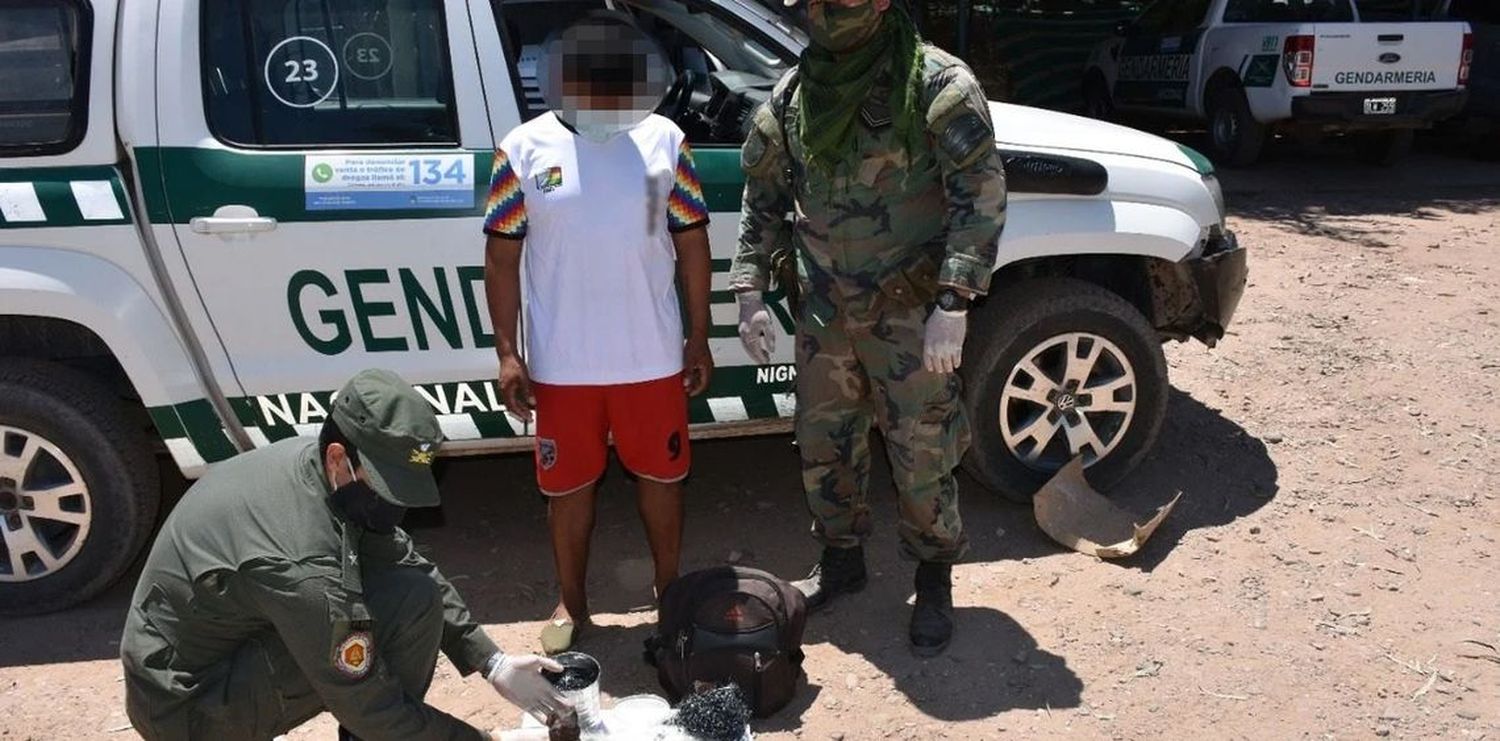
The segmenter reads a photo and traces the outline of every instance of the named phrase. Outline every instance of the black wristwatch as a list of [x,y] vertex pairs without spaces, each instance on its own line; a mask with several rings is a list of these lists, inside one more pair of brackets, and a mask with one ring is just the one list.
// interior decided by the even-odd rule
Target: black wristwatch
[[937,296],[937,305],[940,309],[951,312],[956,312],[967,311],[970,305],[970,299],[964,296],[952,288],[944,287],[939,292]]

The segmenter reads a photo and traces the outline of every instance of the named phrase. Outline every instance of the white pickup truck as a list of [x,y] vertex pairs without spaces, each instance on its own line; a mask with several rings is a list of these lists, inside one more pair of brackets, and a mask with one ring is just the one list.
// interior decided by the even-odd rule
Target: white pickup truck
[[[481,217],[495,141],[541,108],[534,75],[538,45],[559,26],[605,4],[602,0],[29,0],[0,4],[0,612],[41,611],[68,605],[98,593],[128,567],[150,534],[159,508],[157,449],[190,477],[243,450],[318,430],[334,390],[362,367],[388,367],[412,381],[437,411],[451,456],[529,449],[531,428],[505,413],[495,386],[494,340],[483,297]],[[995,104],[996,137],[1005,154],[1011,201],[991,299],[976,307],[964,371],[977,444],[965,463],[987,486],[1027,497],[1042,478],[1075,455],[1084,455],[1096,486],[1120,479],[1148,451],[1160,427],[1169,391],[1162,340],[1220,340],[1245,286],[1246,254],[1226,228],[1223,196],[1209,161],[1189,149],[1130,129],[1040,110]],[[661,111],[682,125],[694,147],[710,210],[715,282],[711,347],[718,365],[710,390],[689,405],[696,436],[737,435],[789,429],[793,342],[781,343],[770,367],[754,367],[739,345],[727,271],[736,243],[742,180],[739,151],[750,113],[797,58],[805,36],[753,0],[633,0],[618,4],[661,41],[680,74]]]
[[1213,158],[1225,165],[1245,166],[1257,160],[1269,135],[1279,132],[1353,132],[1363,160],[1392,165],[1410,149],[1415,131],[1457,114],[1464,106],[1474,42],[1467,23],[1460,22],[1363,22],[1354,0],[1157,0],[1134,21],[1124,24],[1091,55],[1082,90],[1088,112],[1096,118],[1145,116],[1208,121]]

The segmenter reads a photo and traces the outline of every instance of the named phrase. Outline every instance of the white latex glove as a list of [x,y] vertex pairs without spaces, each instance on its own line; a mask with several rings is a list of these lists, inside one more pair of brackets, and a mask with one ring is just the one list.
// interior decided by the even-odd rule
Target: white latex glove
[[499,660],[486,678],[499,694],[514,705],[540,719],[563,713],[570,708],[570,704],[546,678],[541,675],[541,669],[557,672],[563,671],[563,667],[553,660],[537,655],[514,655],[502,654]]
[[775,348],[775,332],[771,316],[760,291],[747,291],[736,294],[739,311],[739,320],[738,331],[746,352],[755,363],[762,365],[769,363],[771,354]]
[[934,310],[925,323],[924,350],[924,366],[928,371],[936,373],[952,373],[960,366],[962,351],[967,325],[967,313],[962,311],[958,312],[951,312],[939,308]]

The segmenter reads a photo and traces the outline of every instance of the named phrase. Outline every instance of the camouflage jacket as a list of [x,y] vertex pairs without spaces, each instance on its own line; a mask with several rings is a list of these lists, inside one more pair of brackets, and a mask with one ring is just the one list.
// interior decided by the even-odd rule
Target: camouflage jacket
[[804,301],[817,319],[826,319],[839,307],[865,304],[878,294],[908,305],[931,300],[939,285],[979,294],[987,293],[1006,209],[1005,180],[986,98],[971,70],[959,59],[931,45],[925,45],[921,106],[926,112],[927,148],[907,152],[892,127],[887,102],[892,75],[884,73],[862,108],[857,134],[859,155],[839,164],[832,172],[806,167],[798,130],[799,100],[787,87],[795,84],[796,70],[783,77],[770,99],[758,109],[741,158],[746,177],[739,244],[731,272],[732,290],[767,290],[771,255],[780,245],[794,245]]

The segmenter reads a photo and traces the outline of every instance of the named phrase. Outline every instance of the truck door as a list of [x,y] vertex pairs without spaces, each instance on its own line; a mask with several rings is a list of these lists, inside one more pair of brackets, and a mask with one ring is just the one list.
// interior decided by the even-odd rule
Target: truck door
[[[695,425],[734,424],[789,417],[793,408],[790,384],[793,374],[790,320],[781,302],[773,302],[782,319],[782,338],[770,367],[751,365],[738,340],[735,298],[727,289],[729,266],[737,245],[740,201],[744,185],[739,156],[753,108],[768,98],[775,83],[797,60],[770,12],[756,7],[677,0],[629,0],[613,3],[616,9],[631,15],[639,26],[661,43],[677,74],[676,83],[658,112],[673,119],[687,134],[711,214],[709,230],[713,262],[711,350],[717,365],[710,390],[689,402],[690,419]],[[526,119],[548,112],[537,83],[536,70],[547,36],[585,14],[605,7],[603,0],[496,0],[491,4],[510,69],[515,71],[514,105]],[[485,80],[495,79],[485,58]],[[496,126],[495,137],[500,140],[509,131]]]
[[1127,28],[1127,36],[1121,47],[1113,96],[1120,108],[1182,111],[1186,109],[1194,60],[1201,46],[1203,31],[1211,0],[1159,0],[1144,12],[1136,22]]
[[404,375],[432,400],[448,438],[459,441],[515,436],[525,431],[503,414],[494,384],[493,337],[484,303],[480,219],[493,145],[466,4],[460,0],[209,0],[164,4],[159,25],[157,79],[161,147],[154,154],[161,181],[162,202],[199,295],[243,391],[235,410],[256,444],[315,431],[326,415],[330,393],[363,367],[385,367]]

